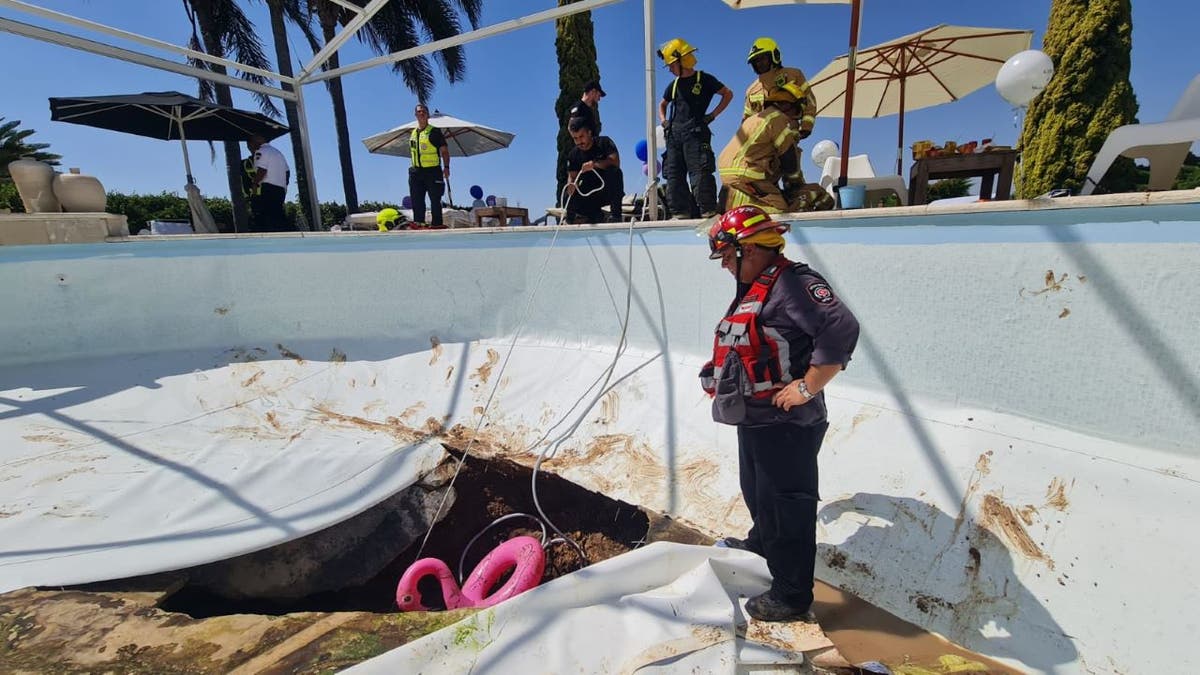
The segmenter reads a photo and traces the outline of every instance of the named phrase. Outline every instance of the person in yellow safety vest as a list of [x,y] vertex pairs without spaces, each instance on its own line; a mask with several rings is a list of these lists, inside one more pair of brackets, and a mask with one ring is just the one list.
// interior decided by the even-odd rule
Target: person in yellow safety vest
[[[696,48],[680,38],[674,38],[663,45],[658,54],[676,78],[665,89],[658,108],[658,118],[664,130],[666,142],[664,168],[670,208],[674,218],[712,217],[717,211],[717,191],[714,177],[715,159],[712,148],[710,124],[729,104],[733,96],[729,88],[711,74],[696,70]],[[720,100],[712,112],[707,111],[713,98],[719,94]]]
[[723,201],[726,210],[749,204],[756,205],[771,213],[830,209],[834,202],[819,185],[805,183],[800,164],[800,153],[797,143],[810,135],[815,122],[816,102],[803,73],[798,69],[784,67],[777,42],[765,37],[754,41],[747,59],[757,76],[746,90],[742,125],[718,158],[718,169],[727,194]]
[[408,180],[413,212],[413,223],[425,223],[425,198],[428,193],[430,201],[431,219],[429,225],[433,228],[444,228],[441,199],[450,176],[450,165],[448,145],[442,131],[429,123],[429,109],[422,103],[415,107],[417,126],[410,134],[410,155],[412,160]]

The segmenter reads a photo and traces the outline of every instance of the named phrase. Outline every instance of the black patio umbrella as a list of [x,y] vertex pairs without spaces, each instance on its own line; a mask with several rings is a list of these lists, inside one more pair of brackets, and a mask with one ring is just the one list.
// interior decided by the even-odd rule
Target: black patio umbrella
[[244,141],[257,134],[269,140],[288,132],[288,127],[262,114],[207,102],[178,92],[148,92],[140,94],[105,96],[57,97],[49,99],[52,120],[101,128],[164,140],[179,140],[182,145],[188,184],[193,183],[186,141],[191,140],[216,141]]

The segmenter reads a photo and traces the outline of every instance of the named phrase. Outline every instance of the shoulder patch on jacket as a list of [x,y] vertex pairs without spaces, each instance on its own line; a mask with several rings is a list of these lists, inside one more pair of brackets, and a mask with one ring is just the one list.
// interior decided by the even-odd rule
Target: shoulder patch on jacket
[[836,299],[828,284],[819,281],[811,283],[807,286],[808,293],[813,300],[819,304],[832,304]]

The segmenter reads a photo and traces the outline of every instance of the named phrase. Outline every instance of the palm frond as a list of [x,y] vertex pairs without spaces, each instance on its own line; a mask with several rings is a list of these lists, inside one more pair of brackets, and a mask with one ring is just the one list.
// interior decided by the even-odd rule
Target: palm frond
[[[403,4],[410,14],[410,21],[423,27],[425,35],[432,41],[439,40],[455,36],[462,32],[459,17],[450,2],[424,2],[420,0],[404,0]],[[465,54],[462,47],[453,47],[435,52],[434,57],[438,61],[441,70],[450,82],[460,81],[466,74]]]
[[298,28],[315,54],[321,48],[322,43],[314,31],[313,22],[313,15],[311,3],[306,0],[283,0],[284,16]]
[[[207,102],[211,102],[215,101],[215,94],[214,83],[209,79],[198,78],[198,98]],[[211,63],[190,57],[188,57],[188,64],[195,68],[211,72]],[[192,50],[201,52],[205,51],[195,30],[188,42],[188,48]]]
[[[214,27],[220,35],[225,53],[238,62],[254,68],[270,70],[272,65],[266,55],[253,23],[245,16],[236,0],[211,0],[214,23]],[[272,117],[279,118],[281,113],[269,96],[255,91],[253,95],[261,111]],[[239,71],[239,76],[244,80],[260,84],[271,84],[271,80],[259,75]]]

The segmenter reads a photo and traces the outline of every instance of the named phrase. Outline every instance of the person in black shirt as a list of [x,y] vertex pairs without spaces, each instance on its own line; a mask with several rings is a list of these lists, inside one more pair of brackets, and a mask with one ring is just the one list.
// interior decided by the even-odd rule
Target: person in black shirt
[[410,157],[412,161],[408,178],[413,214],[413,223],[425,224],[425,195],[429,195],[431,215],[430,228],[444,228],[441,199],[450,175],[449,151],[443,132],[429,123],[429,110],[424,104],[418,104],[415,109],[417,127],[410,133]]
[[585,85],[580,101],[576,102],[568,111],[568,125],[572,119],[583,119],[596,137],[601,134],[601,124],[598,109],[599,100],[606,95],[598,81],[591,81]]
[[[666,133],[666,152],[664,168],[669,206],[675,218],[709,217],[717,213],[717,191],[714,175],[715,159],[711,144],[710,123],[724,111],[732,99],[732,91],[711,74],[696,70],[695,48],[682,39],[676,38],[665,43],[658,53],[676,78],[665,90],[659,106],[659,119]],[[708,108],[714,96],[720,94],[721,100],[710,114]]]
[[566,219],[569,224],[582,224],[605,222],[602,206],[609,202],[612,191],[623,192],[623,184],[612,185],[611,181],[621,178],[619,153],[614,142],[606,136],[594,136],[591,130],[583,120],[573,119],[568,127],[576,147],[568,153],[567,160],[568,180],[567,184]]

